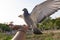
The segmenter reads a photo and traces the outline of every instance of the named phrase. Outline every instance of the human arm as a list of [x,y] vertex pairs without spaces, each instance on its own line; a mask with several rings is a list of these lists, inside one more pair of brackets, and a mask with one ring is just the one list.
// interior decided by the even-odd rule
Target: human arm
[[13,40],[26,40],[26,31],[28,30],[28,26],[23,26],[22,30],[19,30],[16,34],[12,39]]

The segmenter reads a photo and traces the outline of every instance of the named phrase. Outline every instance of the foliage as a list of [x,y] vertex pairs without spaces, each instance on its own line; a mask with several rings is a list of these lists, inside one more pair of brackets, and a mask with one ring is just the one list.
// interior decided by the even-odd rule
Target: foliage
[[49,18],[46,18],[43,22],[38,24],[37,26],[42,30],[52,30],[55,29],[53,30],[60,29],[60,18],[52,19],[50,18],[52,17],[47,17]]
[[1,33],[0,31],[0,40],[12,40],[10,39],[14,36],[11,35],[8,35],[4,33]]
[[[60,33],[43,33],[45,34],[37,35],[33,35],[35,34],[29,35],[26,36],[26,40],[60,40]],[[3,33],[0,33],[0,40],[11,40],[13,36],[12,35],[8,35]]]
[[0,29],[3,31],[10,31],[10,29],[8,25],[6,24],[4,24],[0,23]]

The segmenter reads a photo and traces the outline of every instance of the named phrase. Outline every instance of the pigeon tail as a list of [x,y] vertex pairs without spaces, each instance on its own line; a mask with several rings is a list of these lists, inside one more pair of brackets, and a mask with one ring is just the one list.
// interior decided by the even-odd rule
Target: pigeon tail
[[42,33],[38,28],[34,28],[33,30],[34,32],[32,33],[37,34],[42,34]]

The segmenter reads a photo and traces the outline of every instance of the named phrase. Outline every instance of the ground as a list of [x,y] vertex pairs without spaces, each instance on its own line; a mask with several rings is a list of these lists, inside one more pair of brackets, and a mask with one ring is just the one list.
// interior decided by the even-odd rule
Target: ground
[[[49,30],[47,31],[43,31],[43,34],[39,35],[31,34],[33,35],[27,35],[26,39],[29,40],[60,40],[60,30]],[[4,33],[1,33],[0,31],[0,40],[11,40],[11,38],[15,35],[8,35]]]

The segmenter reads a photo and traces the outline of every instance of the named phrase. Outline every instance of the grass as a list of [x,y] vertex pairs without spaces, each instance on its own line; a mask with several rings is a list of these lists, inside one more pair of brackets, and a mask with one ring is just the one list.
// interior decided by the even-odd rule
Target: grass
[[[60,40],[60,33],[45,33],[41,35],[27,35],[26,39],[29,40]],[[6,35],[5,33],[0,33],[0,40],[12,40],[10,39],[14,36],[10,35]]]
[[11,35],[8,35],[4,33],[1,33],[0,31],[0,40],[12,40],[10,39],[14,36]]
[[60,40],[60,33],[46,33],[41,35],[37,35],[31,36],[33,35],[27,36],[27,40],[31,40],[29,39],[34,40]]

